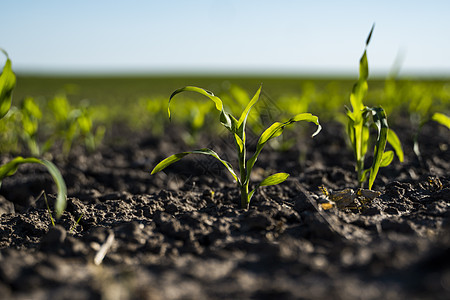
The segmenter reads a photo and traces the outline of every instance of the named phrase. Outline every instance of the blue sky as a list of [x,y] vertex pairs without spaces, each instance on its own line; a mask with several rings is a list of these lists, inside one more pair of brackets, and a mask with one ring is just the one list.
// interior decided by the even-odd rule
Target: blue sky
[[364,48],[364,43],[372,24],[377,23],[368,49],[369,67],[373,74],[386,75],[397,60],[401,65],[401,74],[439,75],[443,74],[450,75],[450,0],[422,1],[384,1],[296,1],[278,0],[274,1],[232,0],[150,1],[128,0],[124,1],[86,0],[69,1],[57,0],[26,1],[16,0],[1,2],[0,35],[0,47],[8,51],[17,72],[55,72],[59,73],[84,72],[114,73],[119,72],[161,72],[168,73],[185,72],[270,73],[321,74],[357,74],[358,62]]

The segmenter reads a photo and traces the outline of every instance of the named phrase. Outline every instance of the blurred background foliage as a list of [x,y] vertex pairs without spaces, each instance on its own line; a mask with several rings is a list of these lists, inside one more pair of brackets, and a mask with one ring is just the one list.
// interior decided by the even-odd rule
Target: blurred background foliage
[[[34,154],[48,151],[53,147],[61,147],[62,153],[68,154],[74,142],[82,144],[90,151],[95,149],[112,124],[124,124],[134,130],[144,130],[155,136],[163,135],[168,124],[181,128],[184,142],[193,145],[202,133],[214,134],[221,131],[217,113],[212,102],[199,95],[186,93],[176,98],[177,104],[172,106],[173,116],[170,124],[167,112],[169,95],[176,89],[188,85],[198,86],[210,90],[224,101],[225,109],[235,115],[239,114],[259,86],[263,85],[261,99],[249,117],[247,129],[258,134],[275,120],[287,119],[294,114],[309,112],[318,116],[321,123],[334,122],[346,122],[344,106],[348,105],[352,86],[356,78],[312,78],[249,76],[208,76],[76,77],[18,76],[11,112],[0,123],[2,133],[0,151],[5,152],[26,150]],[[450,115],[450,81],[445,79],[411,80],[389,78],[369,80],[369,90],[365,103],[370,106],[380,105],[386,110],[391,128],[409,122],[417,130],[437,112]],[[297,135],[306,133],[304,129],[286,135],[287,141],[278,141],[280,149],[287,148]]]

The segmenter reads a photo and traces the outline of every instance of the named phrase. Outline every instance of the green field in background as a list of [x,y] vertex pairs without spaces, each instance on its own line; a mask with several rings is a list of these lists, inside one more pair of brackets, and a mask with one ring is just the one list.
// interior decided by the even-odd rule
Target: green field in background
[[[28,76],[18,75],[16,87],[13,94],[11,115],[0,122],[0,126],[4,131],[2,143],[12,149],[18,149],[22,139],[20,130],[23,126],[21,112],[25,99],[34,101],[42,112],[42,116],[34,119],[39,128],[36,137],[41,145],[57,126],[54,103],[58,106],[65,106],[67,117],[83,112],[91,121],[90,129],[105,128],[107,135],[113,123],[119,123],[137,130],[143,130],[157,136],[163,134],[168,126],[177,126],[178,130],[184,131],[186,142],[195,143],[196,139],[204,133],[222,132],[214,103],[203,96],[193,93],[184,93],[175,97],[171,106],[172,118],[170,123],[167,112],[169,97],[175,90],[188,85],[200,87],[209,90],[222,99],[226,111],[236,116],[240,114],[261,84],[263,85],[260,99],[249,117],[248,128],[258,133],[269,126],[275,120],[284,121],[297,114],[307,112],[317,116],[322,124],[332,121],[347,123],[346,107],[350,106],[350,95],[357,78],[334,77],[254,76],[199,75],[159,76],[105,76],[101,77],[87,76]],[[421,124],[430,120],[435,113],[450,115],[450,82],[449,78],[421,80],[389,80],[376,78],[368,81],[368,92],[363,103],[369,107],[382,106],[388,115],[389,125],[395,126],[409,123],[415,128],[420,128]]]
[[[302,93],[303,84],[307,82],[315,85],[319,90],[331,84],[338,86],[340,91],[349,95],[353,84],[357,78],[322,78],[257,76],[227,76],[221,75],[201,76],[197,75],[171,76],[166,76],[130,76],[120,77],[116,76],[106,77],[96,77],[92,76],[76,77],[61,76],[57,77],[45,76],[18,76],[16,88],[14,92],[16,100],[29,96],[38,97],[53,97],[56,93],[64,92],[70,96],[70,100],[74,101],[89,99],[98,104],[107,103],[111,101],[127,102],[140,97],[168,97],[176,89],[188,85],[199,86],[219,94],[229,84],[238,85],[253,94],[258,88],[263,83],[263,91],[272,97],[278,97],[283,94]],[[383,86],[384,80],[374,80],[369,83],[372,89]]]

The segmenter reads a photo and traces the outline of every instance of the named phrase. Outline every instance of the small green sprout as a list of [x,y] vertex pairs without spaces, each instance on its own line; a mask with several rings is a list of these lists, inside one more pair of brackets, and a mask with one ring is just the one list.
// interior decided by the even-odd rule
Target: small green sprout
[[[420,112],[411,112],[411,116],[419,117],[419,120],[416,131],[413,137],[413,150],[419,161],[423,159],[420,151],[419,142],[419,135],[421,130],[424,125],[430,121],[434,121],[450,129],[450,117],[443,113],[437,112],[433,113],[429,111],[432,109],[428,109]],[[431,98],[429,98],[430,105],[429,108],[431,108]],[[411,117],[412,120],[415,117]]]
[[419,134],[421,130],[421,129],[426,123],[430,121],[434,121],[450,129],[450,117],[445,114],[439,112],[435,112],[435,113],[430,116],[432,117],[426,117],[422,119],[414,135],[413,140],[413,150],[419,161],[422,161],[422,156],[420,151],[419,142]]
[[173,92],[169,100],[168,114],[170,119],[170,103],[174,96],[182,92],[189,91],[196,92],[207,97],[215,103],[215,107],[220,113],[220,122],[233,136],[239,163],[239,168],[240,174],[238,176],[229,162],[221,159],[217,153],[210,149],[204,148],[192,151],[178,153],[168,157],[155,166],[151,173],[154,174],[160,171],[190,154],[202,154],[209,155],[219,160],[231,174],[236,182],[239,188],[241,196],[241,208],[248,209],[250,201],[257,188],[261,186],[265,186],[276,185],[286,180],[290,174],[287,173],[277,173],[269,176],[256,185],[254,189],[249,191],[250,176],[254,165],[262,149],[266,144],[270,140],[281,135],[286,126],[299,121],[306,121],[315,123],[318,127],[317,131],[312,135],[314,136],[320,132],[321,128],[317,117],[309,113],[304,113],[298,114],[285,122],[275,122],[262,133],[257,143],[255,153],[248,160],[247,158],[245,129],[249,113],[254,105],[258,102],[261,90],[261,86],[257,91],[244,110],[238,120],[223,109],[223,103],[221,99],[210,92],[201,88],[191,86],[187,86]]
[[[352,146],[356,161],[356,168],[358,179],[358,183],[362,189],[369,173],[369,189],[371,189],[375,180],[377,174],[380,167],[388,166],[392,161],[394,157],[394,151],[385,151],[387,141],[391,145],[401,162],[403,161],[403,153],[400,142],[396,134],[389,128],[385,111],[381,106],[377,107],[368,107],[364,105],[362,101],[366,94],[368,89],[368,72],[367,47],[370,41],[374,27],[373,26],[366,41],[364,52],[360,60],[359,73],[359,80],[354,84],[350,99],[353,111],[346,107],[348,119],[347,128],[347,132]],[[370,131],[371,126],[375,127],[377,134],[377,138],[375,143],[372,166],[368,169],[364,169],[364,161],[369,147]]]
[[51,220],[52,227],[55,227],[55,221],[52,215],[52,213],[48,203],[47,197],[44,190],[43,190],[38,198],[38,199],[43,195],[47,210],[47,212],[49,216],[50,222]]
[[22,129],[19,134],[22,139],[27,146],[30,151],[32,156],[38,156],[45,152],[49,150],[52,144],[54,142],[50,139],[44,143],[43,147],[39,144],[37,139],[39,126],[43,115],[41,110],[35,100],[31,97],[26,97],[22,102],[20,106],[20,110],[18,112],[20,117],[20,121],[22,125]]
[[[67,189],[63,178],[57,167],[52,162],[32,157],[27,158],[17,157],[0,166],[0,188],[3,178],[14,175],[21,164],[30,163],[35,163],[43,165],[46,167],[56,183],[58,191],[56,203],[56,213],[57,217],[61,217],[66,205],[66,199]],[[4,53],[7,59],[6,63],[0,76],[0,119],[4,117],[8,112],[11,106],[12,94],[16,82],[16,78],[11,67],[11,61],[6,53],[2,48],[0,51]]]
[[53,117],[53,125],[56,137],[61,138],[63,142],[63,155],[68,156],[74,142],[80,139],[84,140],[85,145],[88,151],[94,151],[102,139],[105,133],[105,127],[99,125],[94,132],[94,121],[92,117],[92,111],[90,110],[87,102],[82,103],[81,108],[73,108],[64,94],[58,95],[49,101],[48,105]]
[[76,120],[78,127],[80,137],[84,139],[85,145],[88,151],[92,152],[96,149],[100,142],[104,138],[106,128],[103,126],[98,126],[94,133],[94,120],[92,116],[93,114],[92,110],[89,108],[88,103],[84,103],[78,110],[79,114]]

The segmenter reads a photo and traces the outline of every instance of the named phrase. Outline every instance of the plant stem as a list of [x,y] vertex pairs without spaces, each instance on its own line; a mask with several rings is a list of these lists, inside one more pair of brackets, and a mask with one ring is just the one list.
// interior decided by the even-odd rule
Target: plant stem
[[248,182],[240,186],[241,200],[241,208],[243,209],[247,209],[249,208],[248,193]]
[[364,170],[364,158],[363,158],[357,161],[357,169],[358,181],[361,189],[362,188],[364,187],[364,180],[363,176]]
[[249,182],[249,178],[247,178],[246,158],[246,154],[245,139],[243,141],[243,145],[242,150],[239,146],[235,138],[235,143],[237,150],[239,161],[240,179],[240,183],[238,183],[240,189],[241,199],[241,208],[244,209],[248,209],[249,204],[248,189]]

